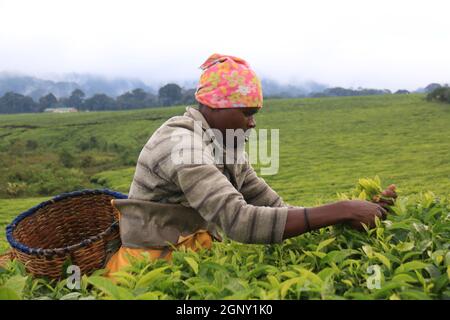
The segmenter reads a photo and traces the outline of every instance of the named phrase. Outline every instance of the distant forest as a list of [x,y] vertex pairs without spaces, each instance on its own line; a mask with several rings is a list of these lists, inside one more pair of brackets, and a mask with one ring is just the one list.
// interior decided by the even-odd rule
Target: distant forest
[[19,113],[32,113],[43,112],[47,109],[54,108],[74,108],[80,111],[126,110],[176,105],[184,104],[187,105],[195,103],[194,93],[194,89],[185,90],[176,84],[171,83],[160,88],[157,95],[139,88],[127,92],[114,98],[103,93],[99,93],[87,98],[84,92],[80,89],[76,89],[67,97],[57,98],[53,93],[49,93],[39,98],[37,103],[32,97],[13,92],[6,92],[0,99],[0,113],[6,114]]
[[[7,90],[0,98],[0,114],[29,113],[43,112],[47,109],[54,108],[74,108],[80,111],[126,110],[177,105],[189,105],[196,104],[194,95],[196,89],[185,89],[174,83],[170,83],[161,87],[156,94],[148,88],[137,88],[116,96],[111,96],[105,93],[96,93],[88,97],[82,89],[75,89],[67,96],[58,97],[52,92],[43,95],[36,99],[36,92],[29,95]],[[339,87],[329,88],[319,84],[311,82],[308,87],[280,86],[275,82],[268,80],[262,80],[264,98],[288,98],[311,97],[352,96],[398,94],[410,94],[408,90],[399,90],[394,93],[386,89],[368,89],[364,88],[348,89]],[[414,91],[429,93],[438,88],[448,87],[433,82],[424,88]]]

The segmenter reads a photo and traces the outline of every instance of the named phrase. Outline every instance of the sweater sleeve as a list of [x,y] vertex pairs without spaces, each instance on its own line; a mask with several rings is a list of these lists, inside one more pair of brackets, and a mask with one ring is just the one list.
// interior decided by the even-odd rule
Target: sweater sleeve
[[[170,153],[174,151],[169,139],[158,145],[163,146],[154,151],[160,154],[159,159],[165,159],[156,163],[158,173],[166,179],[176,184],[184,194],[190,206],[196,210],[206,221],[214,223],[221,228],[226,235],[232,239],[244,243],[281,243],[288,213],[288,207],[255,206],[246,202],[243,195],[238,191],[215,165],[212,153],[207,148],[201,151],[194,148],[189,144],[181,147],[184,159],[202,158],[201,163],[180,163],[174,160]],[[192,132],[187,130],[178,135],[191,135],[191,142],[201,138],[192,136]],[[197,145],[202,145],[199,140]]]
[[263,178],[257,176],[256,172],[251,165],[247,163],[246,168],[245,179],[240,191],[243,195],[247,203],[257,206],[278,207],[287,207],[288,205],[284,203],[281,197],[267,184]]

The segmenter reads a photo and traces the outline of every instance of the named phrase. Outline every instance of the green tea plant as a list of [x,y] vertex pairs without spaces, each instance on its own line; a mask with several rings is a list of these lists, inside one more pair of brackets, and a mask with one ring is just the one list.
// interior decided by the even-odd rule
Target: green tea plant
[[[115,282],[103,276],[103,269],[90,276],[82,276],[80,290],[69,290],[65,281],[49,282],[43,279],[33,279],[17,261],[10,262],[4,269],[0,269],[0,299],[7,299],[394,299],[450,299],[450,198],[440,197],[431,192],[410,196],[400,195],[394,203],[386,220],[377,220],[375,228],[360,232],[343,225],[329,227],[286,240],[282,244],[270,245],[248,245],[235,242],[225,238],[223,242],[215,243],[211,250],[181,250],[174,252],[172,263],[161,260],[151,261],[147,256],[140,260],[134,259],[130,266],[115,274]],[[372,179],[360,179],[355,188],[346,194],[338,194],[338,199],[365,199],[371,201],[383,191],[379,177]]]

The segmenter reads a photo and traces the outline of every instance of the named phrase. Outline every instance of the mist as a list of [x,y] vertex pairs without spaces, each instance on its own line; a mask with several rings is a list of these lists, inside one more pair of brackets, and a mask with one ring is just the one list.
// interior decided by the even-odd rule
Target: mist
[[208,56],[215,52],[234,55],[246,59],[261,78],[274,80],[282,84],[323,83],[330,86],[380,88],[394,90],[401,89],[414,90],[431,82],[450,83],[450,43],[448,39],[450,4],[441,0],[421,1],[322,1],[307,2],[295,1],[260,1],[256,3],[231,0],[224,3],[213,3],[201,0],[194,3],[179,1],[64,1],[44,0],[38,1],[0,0],[0,71],[13,72],[58,81],[72,74],[90,74],[112,79],[125,77],[139,80],[152,87],[157,87],[169,82],[195,82],[200,75],[199,67]]

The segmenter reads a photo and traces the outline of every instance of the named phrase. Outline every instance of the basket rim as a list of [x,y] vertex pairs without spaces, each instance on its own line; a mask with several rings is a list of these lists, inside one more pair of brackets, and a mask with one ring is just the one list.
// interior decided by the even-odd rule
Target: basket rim
[[32,255],[41,255],[48,256],[66,254],[72,251],[86,246],[106,235],[110,234],[118,225],[118,222],[113,223],[104,231],[99,234],[89,237],[80,242],[70,246],[49,249],[37,248],[31,248],[21,243],[14,238],[13,232],[20,222],[26,218],[34,214],[36,211],[49,205],[63,200],[69,198],[86,195],[99,195],[104,194],[112,196],[116,199],[127,199],[128,196],[119,192],[107,189],[86,189],[60,194],[33,207],[19,214],[6,228],[6,237],[11,247],[24,253]]

